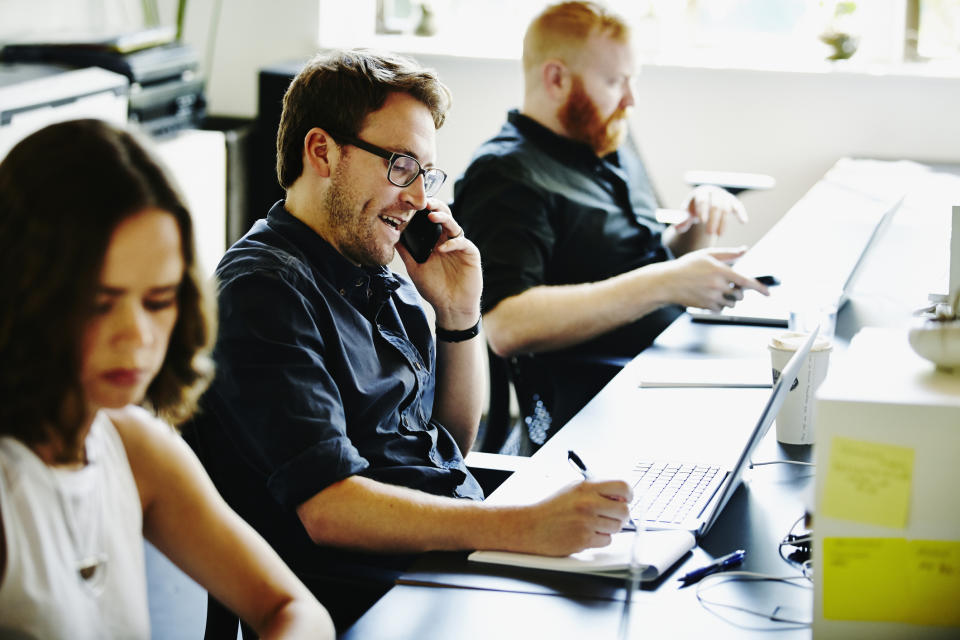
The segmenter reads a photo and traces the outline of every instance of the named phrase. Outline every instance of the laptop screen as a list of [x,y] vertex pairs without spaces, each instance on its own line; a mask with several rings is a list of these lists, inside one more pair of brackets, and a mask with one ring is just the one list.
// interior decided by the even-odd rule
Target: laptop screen
[[[788,327],[789,311],[796,308],[833,305],[839,310],[845,302],[905,198],[901,196],[892,201],[888,200],[878,206],[875,199],[838,217],[830,226],[831,232],[821,243],[817,259],[812,263],[804,252],[809,250],[807,244],[797,241],[783,249],[777,242],[778,251],[772,252],[769,244],[762,241],[736,262],[737,272],[753,275],[770,272],[784,283],[772,291],[769,298],[749,290],[744,292],[744,299],[733,307],[717,312],[694,308],[687,309],[694,322],[743,324]],[[808,238],[810,222],[799,229],[792,218],[787,230],[802,238]]]
[[874,228],[864,248],[843,286],[841,298],[838,302],[838,308],[844,303],[849,296],[857,280],[864,269],[864,265],[867,263],[869,255],[874,247],[876,247],[890,225],[893,217],[900,207],[905,199],[905,195],[903,195],[892,204],[885,212],[878,223]]
[[705,534],[714,523],[723,509],[738,487],[744,470],[749,464],[754,451],[768,431],[784,402],[788,393],[808,355],[819,332],[818,326],[787,363],[777,381],[773,386],[771,393],[747,442],[723,489],[722,493],[710,518],[705,524],[701,533]]

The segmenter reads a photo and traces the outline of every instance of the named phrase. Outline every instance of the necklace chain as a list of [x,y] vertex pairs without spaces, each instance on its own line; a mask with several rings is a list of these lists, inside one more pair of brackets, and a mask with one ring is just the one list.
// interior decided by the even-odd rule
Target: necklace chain
[[[53,472],[55,490],[73,548],[77,573],[84,585],[96,594],[102,591],[107,565],[108,558],[103,549],[102,526],[103,515],[102,511],[103,471],[102,466],[97,460],[88,457],[88,461],[85,467],[75,472]],[[90,497],[82,505],[78,505],[79,500],[74,497],[80,494],[65,490],[65,482],[75,483],[79,481],[86,484],[90,490],[84,493]]]

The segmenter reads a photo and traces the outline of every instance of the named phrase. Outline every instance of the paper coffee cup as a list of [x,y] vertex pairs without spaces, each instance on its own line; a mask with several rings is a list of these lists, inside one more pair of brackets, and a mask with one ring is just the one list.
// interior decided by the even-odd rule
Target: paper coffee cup
[[[826,376],[832,346],[829,339],[817,337],[805,362],[801,367],[795,381],[784,382],[790,385],[790,389],[782,406],[775,420],[777,441],[787,444],[810,444],[814,442],[814,425],[815,393]],[[772,338],[769,346],[774,384],[780,376],[783,369],[793,355],[806,341],[808,334],[793,332],[787,332]]]

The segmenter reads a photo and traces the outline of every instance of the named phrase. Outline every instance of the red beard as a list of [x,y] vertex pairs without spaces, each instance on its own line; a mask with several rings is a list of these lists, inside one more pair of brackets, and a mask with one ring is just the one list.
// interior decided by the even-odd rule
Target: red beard
[[600,158],[616,150],[624,140],[627,132],[626,120],[627,116],[627,108],[618,108],[605,120],[601,119],[595,104],[586,92],[581,77],[574,75],[572,88],[566,103],[558,110],[557,117],[569,137],[589,145]]

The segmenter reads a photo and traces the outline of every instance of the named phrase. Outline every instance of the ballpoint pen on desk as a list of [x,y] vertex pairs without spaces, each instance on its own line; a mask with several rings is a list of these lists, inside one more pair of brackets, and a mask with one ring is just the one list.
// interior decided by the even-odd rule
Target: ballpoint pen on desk
[[[591,480],[593,477],[580,457],[573,450],[568,450],[568,460],[582,475],[585,480]],[[640,531],[632,517],[629,517],[627,523],[622,529],[626,531]]]
[[689,572],[678,579],[684,583],[681,588],[697,582],[706,576],[718,572],[723,571],[740,564],[743,560],[745,556],[745,551],[741,549],[720,557],[709,564]]

